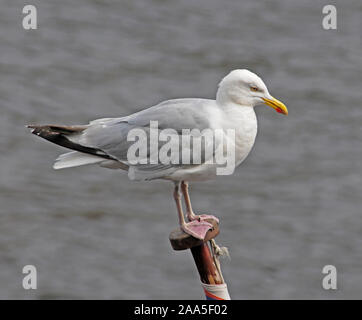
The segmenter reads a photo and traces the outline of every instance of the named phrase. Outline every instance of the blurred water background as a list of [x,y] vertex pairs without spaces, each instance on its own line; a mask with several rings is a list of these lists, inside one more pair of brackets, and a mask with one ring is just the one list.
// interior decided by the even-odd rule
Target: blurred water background
[[[286,103],[291,114],[286,118],[268,108],[258,107],[259,132],[252,153],[234,175],[190,186],[195,211],[221,216],[221,232],[217,241],[230,249],[231,261],[223,261],[223,271],[233,299],[362,298],[362,106],[362,39],[362,3],[358,1],[278,1],[154,0],[120,1],[94,0],[30,1],[38,10],[38,29],[27,31],[22,28],[22,1],[2,0],[0,15],[0,298],[35,299],[99,298],[104,299],[199,299],[204,297],[190,252],[173,252],[168,241],[168,233],[178,224],[172,194],[170,182],[130,183],[125,173],[91,166],[59,171],[52,170],[53,159],[66,150],[32,136],[23,126],[28,123],[82,124],[96,118],[126,115],[167,99],[181,97],[214,97],[219,80],[233,68],[247,68],[262,76],[273,95]],[[335,265],[338,271],[338,291],[325,291],[322,287],[322,267],[328,264]],[[322,29],[322,6],[335,3],[338,11],[338,30]],[[22,267],[29,264],[36,265],[38,273],[38,290],[22,289]]]

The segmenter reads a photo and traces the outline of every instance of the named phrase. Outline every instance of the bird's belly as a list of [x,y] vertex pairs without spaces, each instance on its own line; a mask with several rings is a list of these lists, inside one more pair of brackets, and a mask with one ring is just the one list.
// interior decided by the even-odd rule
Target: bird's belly
[[204,181],[216,178],[218,176],[228,175],[233,174],[235,168],[241,164],[251,151],[254,143],[257,131],[256,125],[249,128],[245,127],[235,130],[235,137],[234,144],[231,146],[226,143],[223,144],[224,148],[224,153],[228,154],[227,148],[234,147],[235,155],[234,161],[228,158],[224,158],[224,162],[219,163],[215,160],[211,163],[206,163],[195,166],[181,168],[177,170],[165,179],[176,181],[186,180],[187,181]]
[[216,164],[201,164],[199,165],[187,168],[180,168],[170,175],[166,177],[164,177],[164,179],[176,181],[183,181],[181,180],[190,181],[204,181],[208,180],[213,179],[218,175],[217,172],[218,165]]

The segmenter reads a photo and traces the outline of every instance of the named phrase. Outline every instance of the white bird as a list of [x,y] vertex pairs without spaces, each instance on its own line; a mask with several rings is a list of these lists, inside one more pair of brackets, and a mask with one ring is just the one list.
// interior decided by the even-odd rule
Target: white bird
[[[216,100],[192,98],[167,100],[142,111],[124,117],[99,119],[92,121],[87,125],[68,126],[52,125],[29,125],[33,133],[52,142],[75,151],[60,155],[54,165],[55,169],[67,168],[91,164],[98,164],[103,167],[127,170],[130,180],[166,179],[175,182],[174,195],[181,229],[185,232],[198,239],[204,239],[207,232],[212,226],[211,220],[219,221],[216,217],[209,215],[197,215],[193,212],[188,191],[188,181],[199,181],[215,178],[220,164],[210,160],[210,156],[205,155],[205,146],[198,150],[202,153],[200,163],[161,163],[151,163],[152,152],[147,152],[144,163],[132,163],[128,158],[128,152],[134,141],[129,141],[128,136],[132,129],[142,129],[150,139],[151,121],[158,121],[158,130],[173,129],[173,134],[183,139],[185,129],[214,130],[221,129],[224,134],[221,138],[215,140],[216,147],[227,140],[226,131],[230,129],[236,134],[233,142],[235,166],[240,165],[252,149],[257,132],[257,121],[253,106],[263,103],[273,108],[278,112],[287,115],[288,111],[284,104],[270,95],[266,86],[260,77],[244,68],[231,71],[220,83],[216,95]],[[185,198],[187,222],[185,221],[182,206],[180,189]],[[192,148],[181,146],[181,152],[188,148],[191,153],[196,152]],[[159,152],[166,143],[160,143],[155,151]],[[210,155],[214,160],[215,152]]]

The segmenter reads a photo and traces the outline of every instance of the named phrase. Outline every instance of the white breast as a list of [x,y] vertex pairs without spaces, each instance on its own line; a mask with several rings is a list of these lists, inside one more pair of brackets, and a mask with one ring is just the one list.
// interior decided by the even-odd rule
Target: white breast
[[256,115],[252,107],[247,107],[236,105],[230,105],[225,111],[224,123],[223,124],[224,128],[231,128],[235,130],[235,158],[236,166],[240,165],[247,156],[251,150],[254,144],[257,132],[257,120]]
[[[214,129],[219,128],[234,130],[235,134],[235,167],[241,164],[253,147],[257,132],[257,119],[253,107],[245,107],[238,105],[232,105],[221,111],[220,109],[211,117],[216,121],[213,121],[212,126]],[[216,178],[216,168],[221,167],[216,164],[202,164],[202,165],[190,168],[181,168],[166,178],[169,179],[178,181],[182,180],[193,181],[200,181]],[[223,144],[225,153],[226,153],[226,143]]]

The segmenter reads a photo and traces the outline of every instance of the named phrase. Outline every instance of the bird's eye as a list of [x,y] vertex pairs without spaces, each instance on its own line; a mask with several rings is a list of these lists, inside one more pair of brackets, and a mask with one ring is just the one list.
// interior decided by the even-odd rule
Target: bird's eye
[[255,92],[259,91],[258,87],[251,85],[250,88],[250,90]]

